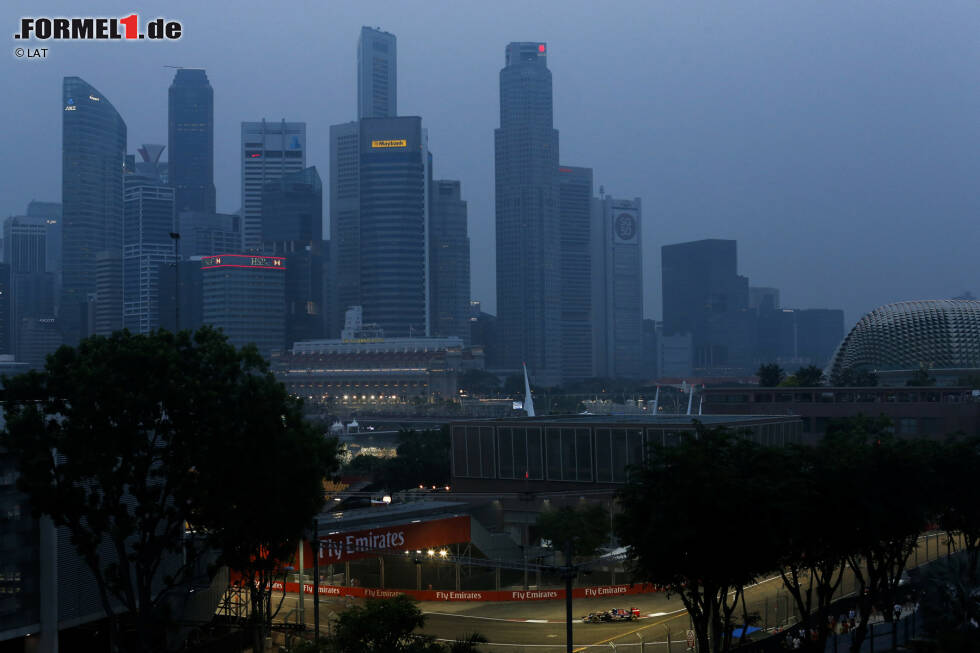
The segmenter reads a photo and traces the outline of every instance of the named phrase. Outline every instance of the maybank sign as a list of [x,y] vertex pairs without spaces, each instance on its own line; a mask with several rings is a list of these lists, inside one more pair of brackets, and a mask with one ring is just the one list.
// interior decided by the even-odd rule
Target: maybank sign
[[401,139],[394,140],[372,140],[371,145],[372,148],[402,148],[407,147],[407,140]]

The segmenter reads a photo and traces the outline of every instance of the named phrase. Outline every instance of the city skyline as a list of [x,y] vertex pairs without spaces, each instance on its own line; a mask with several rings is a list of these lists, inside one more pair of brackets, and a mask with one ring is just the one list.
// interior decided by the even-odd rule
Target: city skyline
[[[111,97],[130,128],[130,143],[166,141],[166,94],[175,64],[204,67],[215,89],[215,165],[219,211],[236,211],[237,172],[226,137],[243,121],[256,118],[304,120],[310,125],[309,164],[327,168],[327,124],[349,120],[356,107],[355,58],[358,30],[375,24],[399,37],[401,114],[423,115],[430,130],[438,177],[460,178],[467,191],[472,237],[492,240],[491,157],[499,50],[509,41],[530,37],[549,43],[564,164],[594,167],[598,183],[617,196],[641,196],[650,228],[644,234],[645,316],[660,318],[659,246],[704,238],[737,238],[744,273],[756,283],[781,288],[785,304],[803,307],[844,306],[848,325],[872,307],[895,300],[952,296],[975,288],[976,263],[966,256],[973,241],[961,237],[975,214],[976,198],[965,180],[975,177],[976,130],[966,118],[977,102],[976,90],[961,81],[967,71],[947,64],[972,52],[964,40],[980,20],[977,9],[958,4],[933,13],[900,2],[883,22],[873,10],[847,9],[847,26],[812,6],[780,8],[770,2],[729,15],[727,10],[615,8],[586,29],[582,5],[570,4],[567,15],[551,25],[543,21],[549,5],[474,37],[473,24],[489,8],[471,7],[472,19],[443,5],[444,20],[459,20],[459,31],[444,36],[453,54],[440,64],[440,75],[427,75],[427,22],[398,10],[335,8],[310,20],[329,36],[319,45],[299,31],[303,52],[324,62],[315,89],[301,88],[287,66],[283,80],[271,73],[286,55],[273,52],[258,71],[250,69],[260,52],[234,62],[213,48],[202,49],[201,30],[189,30],[176,47],[133,48],[129,59],[96,44],[59,44],[48,61],[5,67],[3,77],[24,92],[28,110],[16,103],[15,115],[30,138],[27,165],[6,178],[1,211],[17,216],[30,199],[57,200],[59,146],[54,112],[37,109],[63,75],[78,74]],[[492,256],[478,248],[473,254],[473,298],[495,313]],[[622,28],[618,40],[600,39],[599,28],[634,13],[640,26]],[[188,26],[206,23],[208,12],[186,7],[180,16]],[[643,27],[650,58],[637,64],[636,38]],[[617,97],[610,88],[631,88],[621,101],[598,103],[586,96]],[[763,43],[753,49],[732,39],[755,33]],[[146,92],[154,68],[159,71],[158,93]],[[720,46],[693,29],[701,19]],[[604,74],[588,62],[603,51]],[[833,36],[834,53],[813,48]],[[788,63],[772,62],[768,55],[777,50]],[[631,75],[651,91],[630,87]],[[680,73],[704,72],[688,83]],[[886,248],[878,245],[883,233],[893,239]],[[290,89],[298,94],[287,103],[281,94]],[[874,49],[860,36],[871,33]],[[572,38],[583,29],[590,38]]]

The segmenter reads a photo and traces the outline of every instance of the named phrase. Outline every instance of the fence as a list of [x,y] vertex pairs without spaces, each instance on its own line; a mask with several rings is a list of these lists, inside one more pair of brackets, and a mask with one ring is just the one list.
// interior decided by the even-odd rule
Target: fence
[[[922,630],[917,611],[897,621],[891,622],[882,621],[875,623],[869,624],[867,635],[860,649],[861,653],[872,653],[896,650],[900,646],[906,646],[910,640],[916,638],[916,633]],[[826,653],[845,653],[849,651],[852,643],[853,633],[834,634],[827,642]]]

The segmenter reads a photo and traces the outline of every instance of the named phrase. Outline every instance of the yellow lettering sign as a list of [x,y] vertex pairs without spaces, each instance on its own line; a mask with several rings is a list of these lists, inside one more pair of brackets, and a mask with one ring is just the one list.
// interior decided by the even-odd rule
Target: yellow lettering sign
[[371,148],[396,148],[407,147],[407,141],[403,139],[398,140],[372,140]]

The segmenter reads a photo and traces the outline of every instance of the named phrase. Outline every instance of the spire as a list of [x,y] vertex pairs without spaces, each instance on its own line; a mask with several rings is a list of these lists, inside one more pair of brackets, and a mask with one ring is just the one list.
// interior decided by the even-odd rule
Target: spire
[[525,387],[525,397],[523,405],[528,417],[534,417],[535,415],[532,396],[527,373],[526,363],[523,363],[523,367]]

